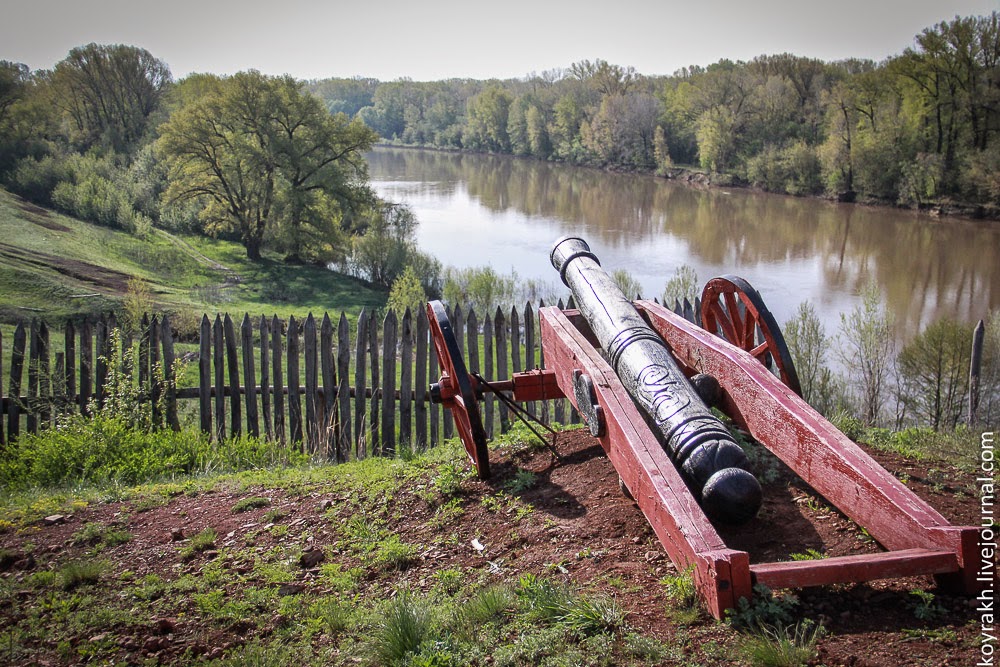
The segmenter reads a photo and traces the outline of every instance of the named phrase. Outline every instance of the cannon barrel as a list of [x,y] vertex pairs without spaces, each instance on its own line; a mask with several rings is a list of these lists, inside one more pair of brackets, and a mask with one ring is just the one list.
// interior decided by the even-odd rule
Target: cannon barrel
[[643,319],[631,302],[603,269],[585,241],[575,237],[563,237],[554,244],[550,257],[562,280],[572,291],[578,308],[593,332],[605,356],[632,398],[646,416],[650,426],[709,517],[725,523],[741,523],[754,517],[763,501],[760,484],[749,471],[749,462],[746,455],[721,422],[709,411],[676,363],[662,339]]

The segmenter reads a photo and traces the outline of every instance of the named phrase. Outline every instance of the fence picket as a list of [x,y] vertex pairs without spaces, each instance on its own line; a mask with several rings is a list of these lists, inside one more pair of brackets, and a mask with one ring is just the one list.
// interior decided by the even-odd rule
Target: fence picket
[[93,329],[90,321],[84,320],[81,326],[80,339],[80,376],[79,409],[82,414],[86,414],[93,391],[94,365],[93,354]]
[[287,331],[287,341],[286,345],[287,353],[288,395],[289,441],[294,444],[298,442],[303,451],[309,451],[303,441],[302,418],[302,410],[300,392],[299,344],[298,337],[300,328],[294,317],[290,315]]
[[213,334],[214,352],[213,356],[215,387],[215,434],[217,442],[226,439],[225,420],[225,391],[224,340],[223,327],[221,315],[217,315],[213,327]]
[[329,314],[325,312],[320,329],[320,369],[323,391],[322,402],[317,405],[318,410],[317,421],[319,428],[319,443],[323,447],[325,456],[329,459],[335,459],[335,453],[338,431],[335,415],[335,402],[336,372],[333,353],[333,326]]
[[[525,305],[523,314],[524,332],[524,371],[530,371],[537,367],[535,363],[535,357],[534,314],[530,302]],[[534,401],[528,401],[525,406],[526,410],[531,414],[536,414],[536,405]]]
[[414,442],[416,451],[426,451],[428,442],[427,437],[427,411],[428,365],[427,361],[428,343],[428,322],[425,309],[421,308],[417,310],[416,321],[415,346],[415,361],[414,394],[415,406],[414,413],[415,429]]
[[39,375],[39,403],[40,425],[48,426],[51,422],[52,410],[52,371],[50,361],[50,342],[48,326],[43,320],[39,325],[38,331],[39,341],[38,371]]
[[402,449],[412,451],[414,447],[412,434],[413,394],[412,386],[413,382],[413,341],[412,318],[411,310],[407,307],[402,320],[400,330],[400,392],[398,405],[399,411],[399,444]]
[[270,348],[270,334],[268,320],[262,314],[258,322],[261,361],[260,366],[260,390],[261,418],[266,440],[274,442],[274,433],[271,406],[271,398],[270,375],[271,371]]
[[240,374],[237,346],[234,324],[228,313],[223,320],[223,329],[225,344],[226,363],[228,371],[230,403],[230,433],[233,438],[239,438],[242,433],[242,420]]
[[20,433],[20,424],[21,394],[27,332],[23,323],[19,323],[15,329],[12,347],[12,356],[8,395],[8,424],[7,433],[10,440],[16,439]]
[[369,423],[371,435],[367,455],[374,456],[381,454],[380,433],[381,427],[379,417],[381,396],[380,392],[381,380],[379,370],[378,325],[377,318],[373,312],[368,321],[368,346],[370,366],[371,397],[369,411]]
[[163,355],[163,384],[165,396],[164,405],[166,409],[166,423],[174,431],[180,431],[180,425],[177,408],[176,384],[174,374],[175,357],[173,335],[168,315],[164,314],[161,320],[160,332]]
[[[488,381],[493,381],[493,321],[488,315],[484,318],[482,327],[483,343],[483,377]],[[483,418],[487,439],[492,439],[494,432],[494,397],[492,391],[485,394]]]
[[253,343],[253,327],[248,313],[245,313],[241,325],[241,346],[242,350],[246,416],[248,434],[253,437],[259,437],[260,433],[257,403],[257,381],[256,376]]
[[[507,327],[504,312],[497,306],[494,322],[494,331],[496,338],[496,362],[497,366],[496,377],[499,382],[508,379],[507,336]],[[505,403],[499,403],[499,416],[501,433],[506,433],[510,428],[509,411]],[[510,397],[510,392],[506,392],[505,396]]]
[[275,435],[281,444],[285,444],[286,440],[284,389],[284,383],[282,363],[283,356],[282,341],[282,324],[275,313],[272,317],[270,329],[271,341],[271,353],[273,384],[274,426]]
[[[72,411],[70,407],[77,394],[77,379],[75,370],[76,366],[76,328],[72,321],[67,321],[64,332],[64,342],[65,362],[63,380],[66,402],[62,407],[68,414]],[[0,378],[2,378],[2,361],[0,361]],[[0,352],[0,357],[2,357],[2,352]]]
[[396,452],[395,404],[396,364],[396,356],[398,332],[398,322],[394,310],[389,310],[385,318],[383,326],[383,336],[382,359],[383,365],[382,400],[381,455],[390,457],[394,457]]
[[367,428],[365,416],[367,412],[366,407],[367,402],[366,391],[366,367],[368,343],[368,311],[363,308],[359,315],[357,323],[357,335],[355,359],[355,393],[354,452],[356,459],[365,458]]
[[349,460],[351,437],[350,385],[349,382],[350,344],[350,327],[346,314],[342,312],[338,324],[337,363],[339,382],[337,390],[338,407],[337,412],[338,434],[336,442],[336,455],[338,463]]
[[[158,317],[154,315],[149,321],[150,363],[150,368],[155,369],[161,365],[160,360],[161,339],[159,321]],[[160,425],[162,417],[161,402],[163,385],[160,378],[156,377],[155,372],[151,372],[149,388],[152,412],[152,421],[154,425]]]
[[36,320],[32,320],[30,324],[28,348],[28,384],[27,403],[28,407],[26,425],[29,434],[35,434],[38,428],[37,421],[39,382],[39,355],[38,324]]
[[[429,439],[429,443],[432,447],[440,442],[440,420],[441,406],[436,403],[430,403],[428,407],[429,415],[429,426],[430,430]],[[428,344],[428,369],[429,377],[436,381],[439,377],[439,366],[436,346],[432,344]]]
[[202,432],[211,435],[212,431],[211,408],[211,324],[206,313],[204,314],[200,325],[199,348],[199,405],[200,427]]
[[305,322],[303,330],[303,347],[305,370],[305,435],[307,442],[307,451],[312,454],[318,453],[319,445],[318,440],[319,436],[318,419],[321,408],[318,398],[318,381],[316,324],[313,316],[310,312]]

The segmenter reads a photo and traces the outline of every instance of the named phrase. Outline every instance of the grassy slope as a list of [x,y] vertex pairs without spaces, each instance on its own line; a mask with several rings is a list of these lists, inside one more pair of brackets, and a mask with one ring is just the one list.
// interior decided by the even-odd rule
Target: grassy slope
[[[194,313],[275,313],[282,316],[345,311],[355,315],[361,308],[385,305],[385,293],[370,288],[361,281],[313,266],[290,266],[271,256],[256,264],[248,261],[241,246],[231,242],[195,237],[178,237],[158,231],[144,239],[34,207],[4,190],[0,190],[0,322],[7,324],[39,315],[52,322],[70,316],[91,315],[119,308],[122,295],[120,287],[132,275],[147,281],[157,306],[168,311]],[[100,268],[113,270],[112,278],[101,284],[85,277]],[[61,270],[46,259],[39,263],[40,255],[55,256],[63,265]]]

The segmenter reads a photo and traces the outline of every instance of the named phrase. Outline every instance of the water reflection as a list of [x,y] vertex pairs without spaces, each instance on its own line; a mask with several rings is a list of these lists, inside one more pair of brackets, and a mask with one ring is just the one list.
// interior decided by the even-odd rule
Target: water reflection
[[466,267],[490,263],[499,271],[516,270],[519,276],[558,283],[547,259],[548,249],[558,236],[571,233],[586,237],[608,269],[625,268],[643,285],[644,295],[656,296],[681,262],[694,266],[702,283],[713,276],[732,272],[743,276],[758,288],[780,322],[790,317],[801,300],[812,300],[831,334],[836,331],[840,317],[858,302],[857,294],[870,279],[876,281],[896,318],[902,339],[942,315],[975,321],[1000,305],[999,225],[946,218],[934,219],[908,212],[732,190],[690,188],[649,176],[610,173],[528,160],[419,150],[378,148],[369,155],[370,174],[377,190],[385,197],[409,202],[421,220],[417,244],[447,264]]

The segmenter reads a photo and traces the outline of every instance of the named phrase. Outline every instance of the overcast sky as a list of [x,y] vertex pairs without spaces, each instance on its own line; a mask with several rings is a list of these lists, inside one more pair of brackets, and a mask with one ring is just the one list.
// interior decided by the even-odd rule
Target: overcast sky
[[365,0],[0,0],[0,59],[22,62],[34,69],[52,68],[71,48],[92,42],[132,44],[146,49],[169,65],[176,79],[195,71],[225,74],[252,68],[270,74],[289,74],[302,79],[361,75],[386,80],[407,77],[418,81],[456,77],[507,78],[567,66],[584,58],[635,67],[642,74],[669,74],[686,65],[706,65],[723,58],[748,60],[758,55],[788,52],[829,61],[852,57],[879,59],[902,52],[922,29],[956,16],[983,15],[1000,9],[1000,0],[745,0],[584,0],[549,2],[542,0],[435,0],[431,1]]

